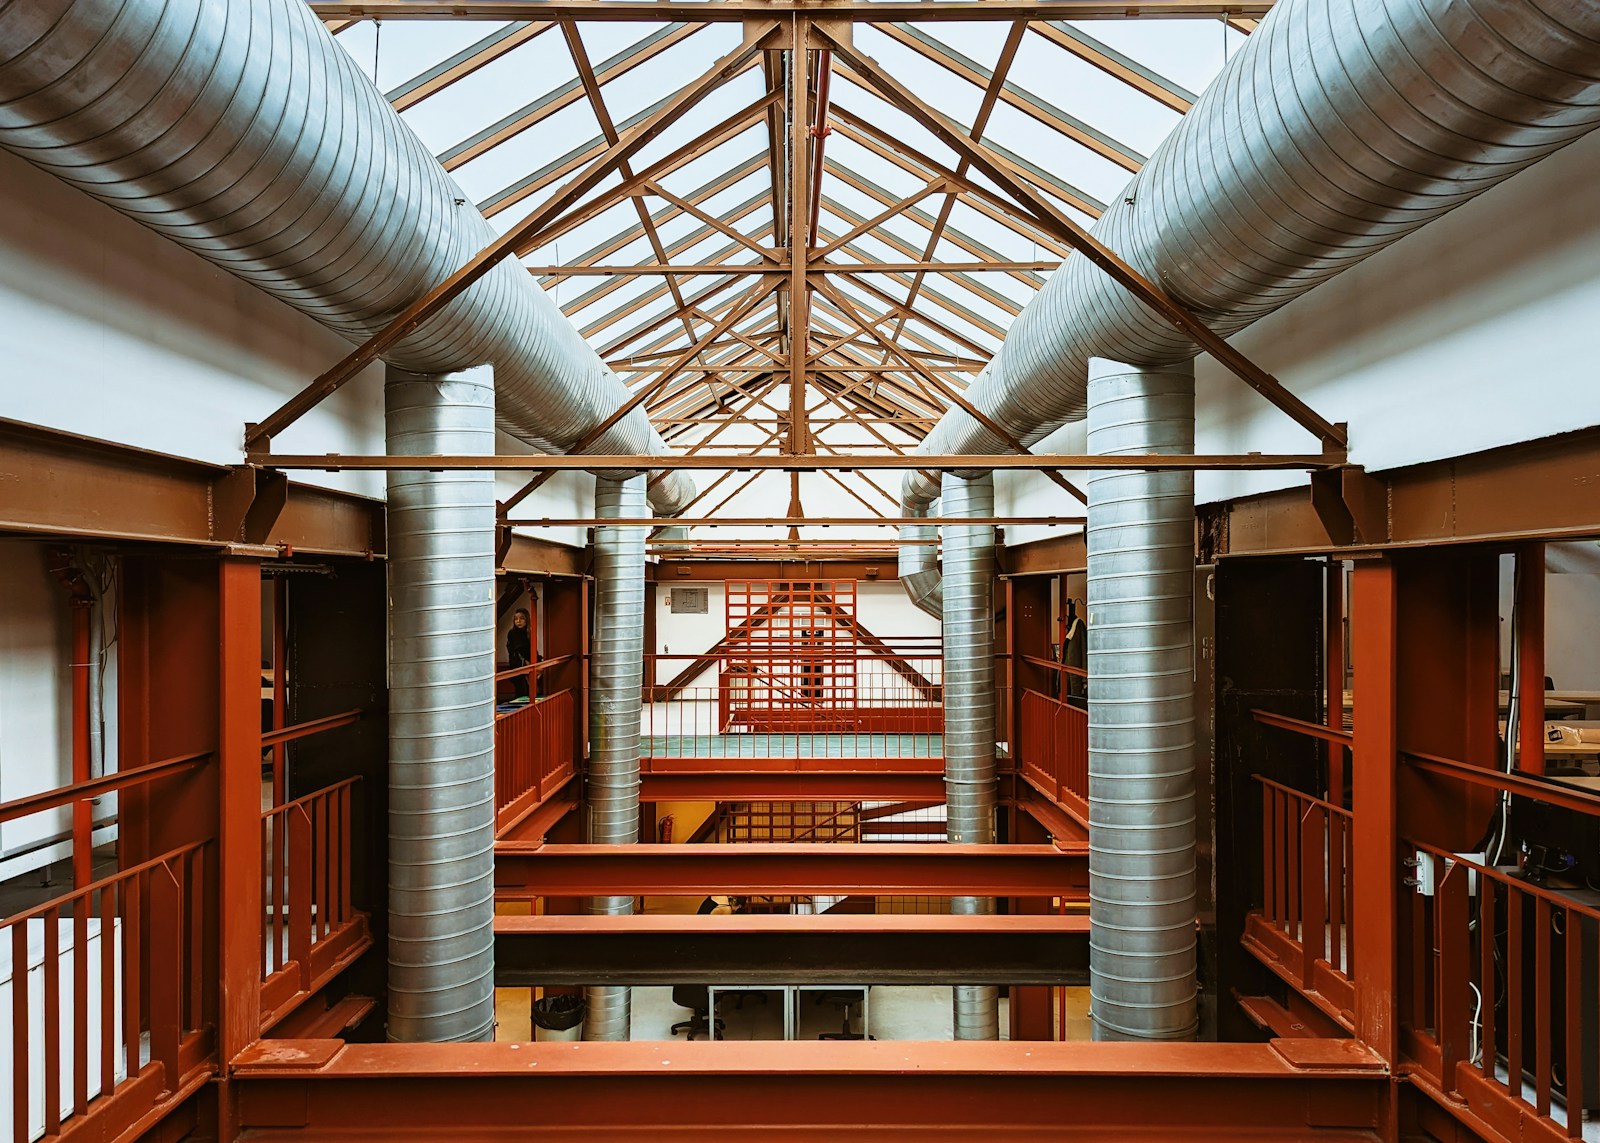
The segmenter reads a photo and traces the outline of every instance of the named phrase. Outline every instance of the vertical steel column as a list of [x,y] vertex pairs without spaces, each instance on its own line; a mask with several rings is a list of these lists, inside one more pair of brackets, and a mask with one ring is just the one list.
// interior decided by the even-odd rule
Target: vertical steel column
[[[1091,996],[1096,1040],[1192,1040],[1197,1032],[1193,671],[1193,475],[1186,471],[1100,470],[1088,478],[1088,607]],[[1089,364],[1088,452],[1098,455],[1194,452],[1193,363],[1161,368],[1140,368],[1095,358]]]
[[[261,832],[261,722],[260,681],[262,585],[259,560],[224,558],[218,564],[217,598],[219,642],[218,669],[218,802],[216,924],[218,928],[219,978],[216,1049],[223,1058],[231,1058],[261,1036],[260,985],[264,874]],[[228,1084],[219,1085],[219,1098],[226,1109]]]
[[[388,1036],[395,1041],[473,1041],[490,1039],[493,1031],[494,648],[495,492],[492,472],[390,471],[388,479],[390,642],[389,944]],[[488,368],[429,377],[390,368],[386,388],[387,444],[390,454],[493,454],[495,446],[495,396]]]
[[[645,528],[604,526],[595,529],[595,596],[590,685],[590,758],[588,781],[591,843],[608,845],[637,843],[639,824],[641,690],[643,667]],[[584,1037],[589,1040],[624,1041],[630,1039],[631,993],[626,986],[587,987]],[[645,474],[624,477],[597,476],[595,498],[596,518],[637,519],[647,514]],[[591,914],[626,915],[633,912],[633,896],[591,897],[587,909]]]
[[1397,800],[1399,651],[1396,570],[1390,559],[1356,560],[1352,578],[1352,676],[1354,704],[1352,730],[1352,810],[1359,825],[1351,857],[1351,892],[1360,909],[1359,923],[1353,925],[1354,1035],[1390,1065],[1397,1063],[1399,1048],[1397,921],[1400,886]]
[[[946,760],[947,838],[953,844],[994,844],[996,831],[995,700],[993,581],[995,575],[994,526],[945,524],[943,532],[944,750]],[[956,986],[953,991],[955,1039],[962,1040],[998,1040],[998,989],[993,986]],[[969,480],[947,472],[943,477],[941,501],[947,519],[993,517],[993,478],[989,473]],[[951,902],[952,914],[991,914],[996,906],[992,897],[956,897]]]
[[1518,693],[1514,697],[1518,708],[1516,720],[1518,730],[1516,747],[1517,767],[1525,773],[1540,774],[1545,773],[1545,699],[1546,559],[1544,543],[1529,543],[1517,551],[1514,593],[1517,620],[1516,645]]

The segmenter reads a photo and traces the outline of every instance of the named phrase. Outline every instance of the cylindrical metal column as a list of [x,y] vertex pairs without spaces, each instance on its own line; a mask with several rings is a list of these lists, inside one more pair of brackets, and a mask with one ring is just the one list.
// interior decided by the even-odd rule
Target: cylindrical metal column
[[[995,758],[995,704],[993,583],[995,572],[995,531],[993,527],[946,524],[942,528],[944,570],[942,601],[944,657],[944,750],[946,761],[947,839],[954,844],[994,844],[997,789]],[[998,989],[993,986],[955,986],[954,991],[954,1035],[957,1040],[998,1040]],[[969,480],[948,472],[942,479],[941,506],[946,519],[993,517],[993,477],[987,473]],[[956,914],[988,914],[994,911],[993,898],[953,897],[950,910]]]
[[[388,568],[390,601],[389,926],[388,1036],[396,1041],[475,1041],[492,1039],[494,1020],[493,960],[495,487],[491,472],[391,471],[388,476]],[[430,378],[389,369],[386,388],[387,447],[390,454],[494,454],[496,399],[488,367]]]
[[[594,627],[591,641],[589,802],[591,843],[605,845],[632,844],[638,842],[639,820],[641,689],[643,667],[645,528],[602,526],[595,529],[595,584]],[[586,988],[585,1040],[627,1041],[630,1037],[630,989],[623,985]],[[646,476],[642,473],[623,479],[598,476],[595,494],[596,518],[638,519],[646,515]],[[626,915],[634,911],[632,896],[591,897],[587,906],[591,914]]]
[[[1187,471],[1100,471],[1090,474],[1087,485],[1091,1006],[1096,1040],[1191,1040],[1197,1032],[1193,670],[1193,474]],[[1095,456],[1143,453],[1192,454],[1194,438],[1193,363],[1145,369],[1093,357],[1089,364],[1088,451]]]

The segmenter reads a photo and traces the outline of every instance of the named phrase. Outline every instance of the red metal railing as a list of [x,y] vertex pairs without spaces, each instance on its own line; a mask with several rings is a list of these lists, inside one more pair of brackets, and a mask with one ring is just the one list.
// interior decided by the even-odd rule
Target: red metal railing
[[1047,796],[1082,815],[1087,812],[1088,780],[1088,714],[1086,709],[1029,689],[1021,695],[1019,732],[1015,752],[1020,773]]
[[151,1108],[179,1087],[186,1071],[202,1060],[193,1039],[208,1021],[202,1010],[205,843],[195,843],[115,874],[0,922],[0,944],[10,955],[10,1116],[14,1140],[59,1135],[64,1122],[84,1113],[90,1103],[144,1078]]
[[345,936],[362,916],[353,908],[351,890],[353,855],[352,831],[354,788],[360,777],[351,778],[264,812],[261,820],[263,861],[268,872],[265,922],[262,929],[262,984],[264,1021],[270,1023],[296,995],[311,992],[338,957],[333,950],[334,938]]
[[1335,1019],[1348,1023],[1352,1003],[1354,905],[1350,873],[1355,823],[1351,812],[1287,786],[1258,776],[1262,791],[1262,889],[1260,910],[1249,919],[1246,943],[1267,954],[1268,963],[1323,1005]]
[[[1416,977],[1410,992],[1408,1055],[1443,1091],[1465,1097],[1491,1114],[1495,1101],[1480,1098],[1487,1092],[1509,1097],[1554,1133],[1582,1139],[1586,1108],[1600,1108],[1600,1056],[1591,1033],[1600,1017],[1595,981],[1600,974],[1600,906],[1428,845],[1410,843],[1416,851],[1418,892],[1412,895],[1410,933]],[[1600,1110],[1589,1111],[1590,1125],[1600,1120]]]
[[569,690],[538,699],[517,709],[498,714],[495,721],[495,774],[497,827],[503,828],[528,808],[545,800],[571,778],[574,772],[575,698]]
[[825,694],[812,706],[800,695],[774,695],[770,690],[746,691],[739,676],[725,677],[721,686],[681,688],[672,701],[647,704],[643,711],[641,756],[646,759],[757,759],[826,757],[847,760],[942,757],[943,702],[921,700],[901,684],[852,687],[854,706],[833,705]]

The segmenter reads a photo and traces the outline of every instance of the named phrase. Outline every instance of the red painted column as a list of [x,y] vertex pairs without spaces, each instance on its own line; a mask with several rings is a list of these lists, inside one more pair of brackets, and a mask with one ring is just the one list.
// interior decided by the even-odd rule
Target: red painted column
[[1517,766],[1521,771],[1542,775],[1545,770],[1544,728],[1545,720],[1545,552],[1543,543],[1532,543],[1518,550],[1515,605],[1517,617],[1517,650],[1520,684],[1518,707],[1519,739],[1517,749]]
[[259,560],[224,558],[219,563],[219,641],[218,684],[219,722],[216,763],[218,775],[218,890],[215,916],[219,926],[220,970],[217,1029],[219,1057],[225,1063],[259,1036],[262,906],[261,804],[261,581]]
[[1397,925],[1401,873],[1397,843],[1397,619],[1395,566],[1388,558],[1357,561],[1354,571],[1352,593],[1353,741],[1352,808],[1355,820],[1351,876],[1354,900],[1359,903],[1359,916],[1352,919],[1356,1037],[1392,1065],[1397,1060],[1399,1043]]
[[[1344,651],[1344,571],[1342,561],[1330,557],[1326,574],[1325,655],[1326,671],[1325,725],[1330,729],[1340,731],[1344,730],[1344,684],[1345,674]],[[1328,800],[1338,806],[1344,806],[1344,755],[1342,747],[1328,742],[1324,747],[1327,757]]]
[[[79,785],[91,779],[90,743],[91,739],[90,669],[91,645],[91,605],[89,599],[74,597],[71,607],[72,646],[71,657],[72,691],[72,785]],[[72,804],[72,863],[74,888],[80,888],[92,882],[92,799],[80,798]]]

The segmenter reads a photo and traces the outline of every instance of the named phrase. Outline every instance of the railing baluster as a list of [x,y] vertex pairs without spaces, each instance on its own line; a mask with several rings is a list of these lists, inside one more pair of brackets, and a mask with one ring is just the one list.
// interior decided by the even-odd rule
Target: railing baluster
[[1326,938],[1328,963],[1337,972],[1345,972],[1347,968],[1344,959],[1344,902],[1345,882],[1343,818],[1330,812],[1324,814],[1327,836],[1325,842],[1327,855],[1326,870],[1327,896],[1326,902],[1327,912]]
[[1459,863],[1452,863],[1443,873],[1436,887],[1438,930],[1436,935],[1440,952],[1436,1017],[1441,1057],[1441,1084],[1448,1093],[1458,1090],[1457,1064],[1470,1058],[1471,1000],[1468,984],[1470,970],[1468,941],[1469,907],[1467,888],[1468,870]]
[[1507,955],[1506,960],[1507,1002],[1506,1047],[1508,1075],[1508,1089],[1513,1098],[1522,1099],[1523,1081],[1522,1047],[1524,1039],[1523,942],[1524,929],[1523,908],[1524,894],[1514,888],[1507,888]]
[[141,1009],[143,998],[142,982],[144,933],[143,892],[145,874],[137,874],[123,882],[123,1010],[124,1020],[123,1043],[126,1072],[129,1078],[137,1076],[143,1067],[142,1040],[143,1016]]
[[89,1019],[89,917],[92,902],[88,893],[77,893],[73,901],[74,932],[72,961],[73,971],[73,1114],[81,1113],[87,1105],[89,1098],[89,1054],[88,1041]]
[[[43,1020],[42,1065],[43,1069],[43,1118],[46,1136],[59,1134],[61,1114],[61,1047],[60,958],[60,912],[52,908],[43,915],[43,958],[42,965],[43,991],[41,1009]],[[14,973],[13,992],[28,986],[25,971],[18,981]]]
[[1552,958],[1551,951],[1552,908],[1548,898],[1538,894],[1535,898],[1533,964],[1535,991],[1534,1011],[1535,1027],[1535,1109],[1540,1116],[1548,1116],[1551,1105],[1552,1036],[1550,1011]]
[[181,926],[182,912],[181,887],[172,868],[165,864],[150,872],[148,888],[150,898],[149,923],[146,932],[149,943],[149,1017],[152,1060],[160,1063],[163,1069],[163,1091],[174,1092],[180,1086],[179,1047],[181,1038],[182,956]]
[[318,796],[315,802],[317,829],[314,848],[318,878],[317,919],[314,931],[319,939],[324,938],[331,932],[332,869],[330,837],[330,797],[325,793]]
[[118,986],[117,967],[117,953],[122,943],[122,934],[118,928],[116,910],[116,886],[110,883],[99,890],[100,939],[101,949],[100,997],[101,1075],[100,1092],[102,1096],[109,1094],[116,1085],[116,1051],[118,1039],[118,1028],[116,1018],[116,1002]]
[[12,925],[12,1085],[13,1139],[21,1143],[31,1138],[29,1119],[31,1093],[30,1070],[33,1055],[30,1042],[31,1017],[27,979],[29,963],[27,933],[29,922],[23,919]]
[[312,916],[311,899],[312,883],[311,822],[304,807],[297,805],[288,815],[289,859],[288,864],[290,881],[287,893],[289,909],[288,929],[289,958],[298,962],[298,973],[301,990],[308,991],[311,986],[310,948],[312,933]]
[[1479,876],[1478,950],[1480,965],[1480,1035],[1479,1039],[1480,1071],[1485,1080],[1494,1081],[1497,1050],[1495,1007],[1495,963],[1496,959],[1495,938],[1495,910],[1496,888],[1493,878]]
[[339,887],[338,894],[339,920],[342,925],[352,917],[351,892],[353,853],[352,825],[353,819],[352,811],[353,789],[349,784],[338,789],[340,827],[338,841]]
[[1583,1134],[1583,1113],[1594,1077],[1591,1070],[1596,1061],[1586,1061],[1583,1049],[1583,1033],[1584,1018],[1582,1007],[1583,990],[1582,916],[1570,907],[1564,910],[1565,930],[1565,994],[1570,1000],[1564,1008],[1566,1077],[1566,1125],[1568,1138],[1581,1139]]
[[189,981],[188,1006],[184,1014],[184,1030],[199,1027],[204,1021],[203,1016],[205,1000],[202,966],[205,962],[204,951],[205,928],[201,920],[206,908],[205,885],[206,854],[199,849],[177,859],[185,871],[183,883],[186,904],[185,929],[189,937],[185,978]]
[[1303,986],[1309,989],[1315,987],[1315,963],[1322,958],[1325,941],[1325,820],[1318,806],[1307,806],[1299,827],[1302,841],[1301,884],[1302,922],[1301,926],[1302,960],[1301,973]]

